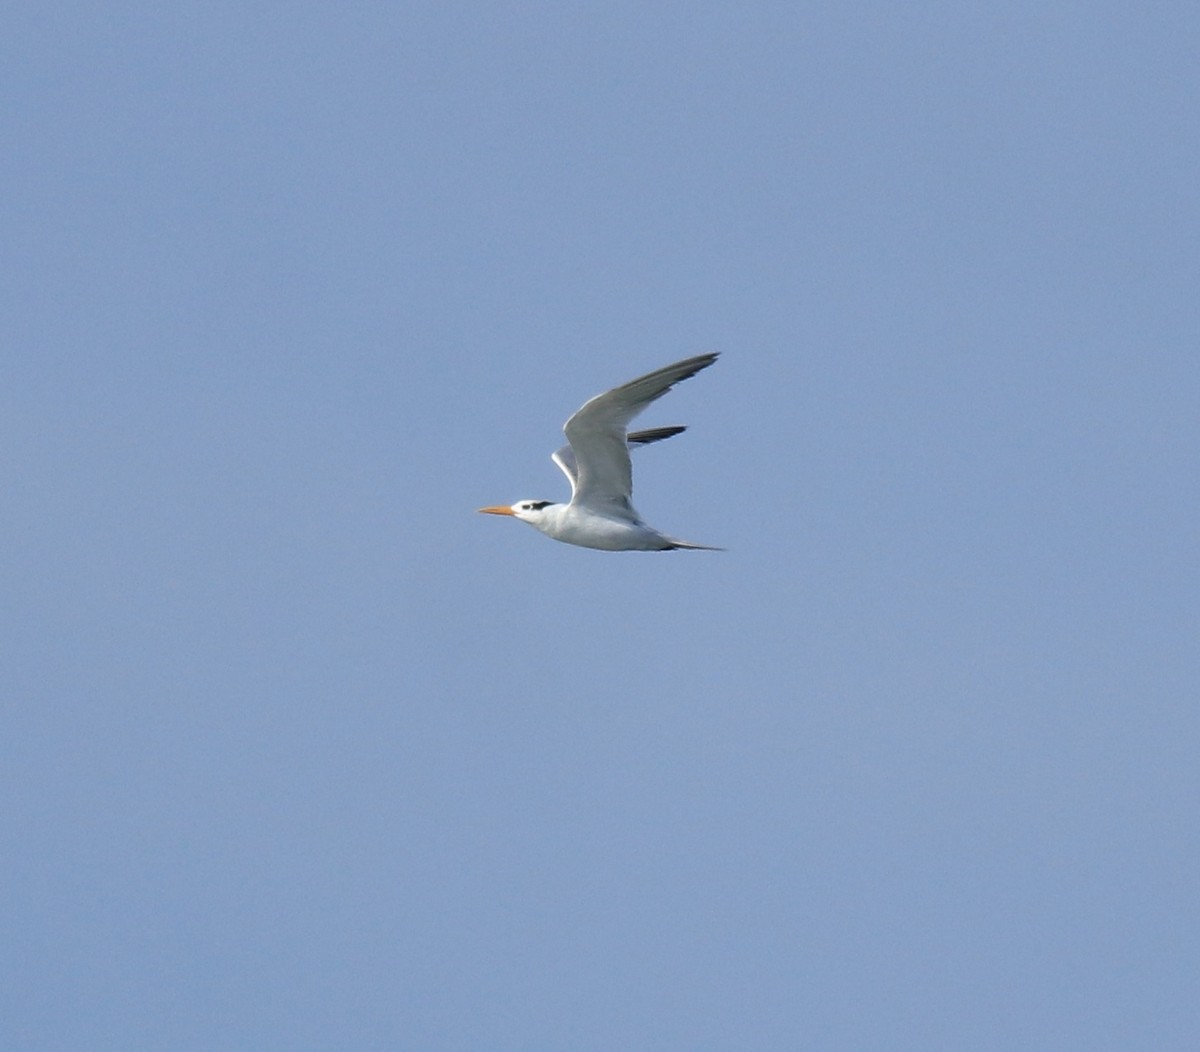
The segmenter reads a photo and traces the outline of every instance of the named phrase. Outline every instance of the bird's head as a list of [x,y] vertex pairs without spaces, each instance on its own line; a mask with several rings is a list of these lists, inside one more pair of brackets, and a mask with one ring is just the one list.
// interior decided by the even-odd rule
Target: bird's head
[[487,506],[477,510],[482,513],[510,516],[525,522],[536,525],[544,516],[545,509],[554,505],[554,502],[543,500],[522,500],[510,506]]

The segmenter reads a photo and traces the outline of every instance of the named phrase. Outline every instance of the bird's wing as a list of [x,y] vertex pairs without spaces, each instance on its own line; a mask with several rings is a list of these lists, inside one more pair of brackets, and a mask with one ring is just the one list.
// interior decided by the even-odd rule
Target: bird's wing
[[[631,513],[632,475],[626,429],[633,418],[652,402],[666,393],[677,383],[694,375],[716,361],[717,354],[709,353],[672,364],[595,397],[583,405],[563,426],[575,461],[573,504],[590,506],[608,513]],[[556,454],[554,460],[571,477],[564,460]]]
[[687,429],[685,425],[673,425],[663,427],[648,429],[627,434],[627,444],[631,447],[638,447],[660,441],[678,435]]
[[[627,434],[626,440],[630,449],[637,448],[677,435],[686,430],[686,426],[679,425],[644,430]],[[574,493],[577,479],[576,457],[569,443],[556,451],[551,458],[567,477]]]

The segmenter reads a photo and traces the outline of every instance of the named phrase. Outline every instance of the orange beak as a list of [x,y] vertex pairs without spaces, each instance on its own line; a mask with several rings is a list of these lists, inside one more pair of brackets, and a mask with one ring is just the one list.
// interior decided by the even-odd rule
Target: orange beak
[[488,506],[476,510],[477,512],[498,515],[512,516],[515,514],[509,506]]

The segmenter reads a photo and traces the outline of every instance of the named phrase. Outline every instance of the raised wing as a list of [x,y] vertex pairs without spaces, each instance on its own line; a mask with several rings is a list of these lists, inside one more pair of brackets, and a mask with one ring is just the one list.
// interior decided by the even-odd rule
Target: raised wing
[[[676,425],[645,430],[627,434],[626,441],[630,449],[636,448],[672,437],[686,431],[686,426]],[[573,494],[576,486],[577,470],[575,455],[570,445],[564,445],[552,455],[552,459],[567,477],[571,485]]]
[[627,433],[628,424],[647,406],[683,380],[689,378],[716,361],[717,354],[709,353],[672,364],[595,397],[584,404],[563,426],[573,452],[574,472],[557,453],[554,459],[574,483],[572,504],[591,506],[609,513],[631,513],[632,476]]

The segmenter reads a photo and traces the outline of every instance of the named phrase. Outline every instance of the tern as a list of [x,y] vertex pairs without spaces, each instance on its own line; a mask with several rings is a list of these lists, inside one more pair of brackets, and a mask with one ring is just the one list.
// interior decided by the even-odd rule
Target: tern
[[551,456],[572,485],[572,498],[567,504],[541,500],[522,500],[510,506],[490,506],[478,509],[482,513],[515,517],[558,541],[589,548],[613,551],[723,550],[711,546],[684,541],[663,534],[646,524],[632,505],[632,472],[630,449],[668,438],[685,430],[681,425],[630,433],[627,426],[643,410],[677,384],[713,364],[719,355],[713,352],[674,363],[590,399],[568,419],[563,429],[569,443]]

